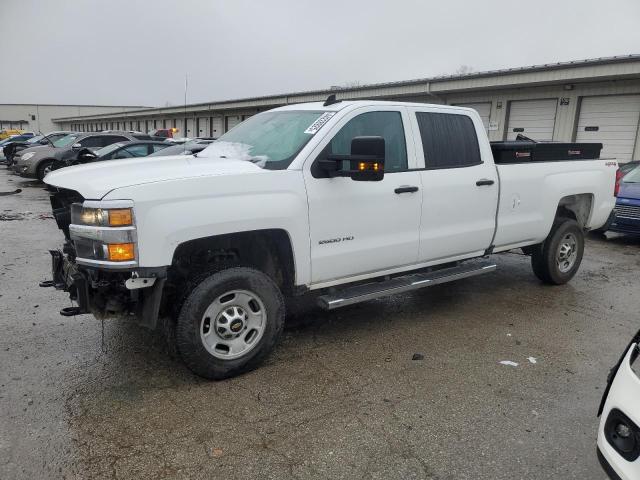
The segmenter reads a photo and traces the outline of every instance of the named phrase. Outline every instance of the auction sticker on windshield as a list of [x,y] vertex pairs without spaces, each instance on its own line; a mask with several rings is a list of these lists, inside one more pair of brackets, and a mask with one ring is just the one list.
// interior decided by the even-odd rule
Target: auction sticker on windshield
[[314,135],[323,126],[334,116],[336,112],[325,112],[307,128],[303,133],[308,134]]

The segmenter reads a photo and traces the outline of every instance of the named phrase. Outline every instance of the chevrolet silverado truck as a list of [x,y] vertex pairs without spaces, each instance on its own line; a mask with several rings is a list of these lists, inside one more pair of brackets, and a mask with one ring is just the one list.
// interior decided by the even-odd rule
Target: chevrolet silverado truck
[[329,309],[494,271],[490,255],[519,248],[531,256],[533,271],[545,284],[564,284],[576,274],[583,255],[585,231],[603,226],[614,205],[615,161],[592,158],[579,145],[554,159],[538,153],[536,144],[503,142],[491,146],[480,117],[474,110],[453,106],[371,101],[338,101],[330,97],[327,101],[281,107],[252,116],[198,154],[126,160],[70,167],[46,175],[45,182],[56,191],[51,198],[54,216],[66,239],[62,250],[51,250],[53,278],[41,284],[68,292],[77,305],[61,310],[62,315],[92,313],[98,318],[129,318],[151,328],[169,325],[180,357],[193,372],[208,379],[226,378],[255,368],[272,350],[282,332],[285,314],[285,299],[314,291],[321,306]]

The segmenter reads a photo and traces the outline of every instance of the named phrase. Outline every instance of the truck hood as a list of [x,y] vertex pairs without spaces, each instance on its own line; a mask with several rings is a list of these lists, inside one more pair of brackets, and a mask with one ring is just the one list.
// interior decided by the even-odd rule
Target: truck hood
[[195,157],[191,155],[180,155],[163,157],[144,157],[135,159],[115,160],[105,161],[63,168],[49,173],[44,180],[46,184],[57,187],[77,191],[86,199],[100,199],[114,189],[148,183],[176,180],[204,176],[210,176],[265,172],[260,167],[248,161],[233,159]]

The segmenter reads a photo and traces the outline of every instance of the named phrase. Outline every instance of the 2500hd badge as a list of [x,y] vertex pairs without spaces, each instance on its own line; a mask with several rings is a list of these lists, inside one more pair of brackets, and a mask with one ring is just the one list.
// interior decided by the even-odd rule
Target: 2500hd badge
[[321,240],[317,243],[320,245],[334,243],[338,243],[344,241],[349,241],[354,240],[354,236],[344,236],[346,237],[341,237],[323,240]]

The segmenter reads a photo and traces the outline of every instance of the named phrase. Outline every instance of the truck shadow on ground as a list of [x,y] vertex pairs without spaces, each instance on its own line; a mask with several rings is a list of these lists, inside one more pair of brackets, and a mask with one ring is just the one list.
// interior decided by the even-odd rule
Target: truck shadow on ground
[[[454,317],[455,328],[466,329],[480,320],[476,312],[493,303],[496,309],[514,307],[507,305],[517,296],[521,304],[538,305],[542,302],[552,307],[573,298],[575,292],[571,284],[560,287],[563,293],[541,284],[530,272],[528,257],[509,255],[499,262],[505,264],[504,270],[490,275],[432,287],[408,293],[383,298],[331,311],[325,311],[316,306],[316,295],[305,296],[289,303],[283,339],[280,346],[266,363],[273,365],[285,348],[286,355],[295,354],[296,345],[302,344],[323,345],[337,338],[355,338],[361,336],[391,334],[400,330],[426,326],[435,319]],[[98,354],[99,362],[117,378],[151,378],[162,383],[194,383],[207,382],[190,373],[182,364],[170,340],[163,331],[150,331],[131,323],[105,321],[105,353]],[[481,317],[488,329],[492,321],[499,321],[497,317]],[[109,383],[110,374],[102,370],[104,384]],[[96,329],[101,330],[99,321],[91,319]],[[531,295],[522,295],[522,289],[527,289]]]
[[589,235],[589,239],[596,242],[603,244],[607,244],[625,246],[640,246],[640,235],[636,236],[623,234],[612,232],[607,232],[606,234],[590,233]]

